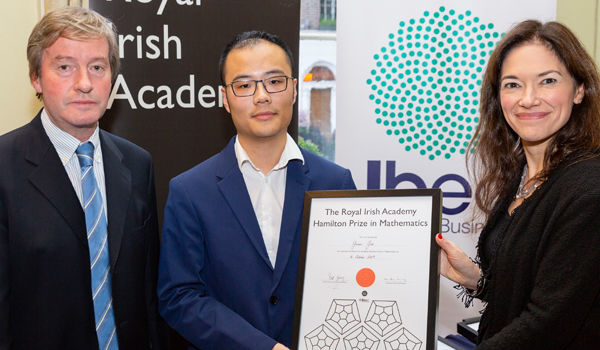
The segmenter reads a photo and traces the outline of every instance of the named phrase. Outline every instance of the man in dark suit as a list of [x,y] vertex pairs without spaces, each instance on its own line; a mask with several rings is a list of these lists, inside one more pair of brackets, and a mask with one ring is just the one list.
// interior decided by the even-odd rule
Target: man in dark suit
[[263,32],[247,32],[240,35],[227,46],[221,56],[222,95],[225,108],[231,113],[237,134],[222,152],[172,180],[165,215],[159,271],[159,309],[166,321],[195,347],[205,350],[218,349],[287,349],[291,343],[293,318],[304,195],[307,190],[355,189],[350,172],[309,152],[300,149],[287,133],[297,92],[297,81],[292,75],[293,60],[289,48],[276,36]]
[[33,30],[27,48],[31,83],[45,106],[29,124],[0,137],[0,335],[0,349],[164,349],[168,347],[167,332],[157,310],[156,286],[159,244],[152,159],[146,151],[98,128],[98,121],[105,111],[111,87],[119,68],[116,33],[112,23],[95,12],[76,7],[66,7],[47,13]]

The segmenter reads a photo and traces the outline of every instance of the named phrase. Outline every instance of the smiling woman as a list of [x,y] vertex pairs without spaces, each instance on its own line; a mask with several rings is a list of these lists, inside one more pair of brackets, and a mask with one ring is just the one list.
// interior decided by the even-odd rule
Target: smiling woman
[[[541,171],[545,151],[554,135],[568,122],[571,115],[573,104],[579,104],[585,95],[583,85],[576,86],[574,81],[565,66],[553,52],[542,44],[532,43],[516,48],[506,57],[501,71],[500,96],[503,113],[507,122],[513,131],[520,136],[526,152],[531,153],[537,150],[539,164],[533,164]],[[530,167],[532,173],[537,175],[537,169]]]
[[442,250],[442,274],[461,285],[467,307],[475,296],[488,303],[480,323],[477,349],[600,349],[600,252],[600,103],[600,85],[596,66],[574,34],[561,23],[529,20],[516,24],[498,44],[491,56],[483,80],[481,95],[481,120],[467,155],[476,184],[476,204],[488,221],[479,238],[477,259],[475,264],[452,242],[439,235],[436,239]]
[[[472,157],[477,164],[473,172],[477,183],[476,198],[478,206],[488,217],[498,200],[515,194],[510,184],[516,179],[520,179],[525,163],[530,168],[526,177],[527,182],[541,181],[568,158],[585,158],[591,156],[600,145],[600,85],[596,65],[577,38],[568,28],[557,22],[542,23],[535,21],[525,21],[516,26],[499,42],[491,57],[483,79],[481,97],[481,120],[470,147],[475,151]],[[540,137],[540,133],[547,133],[545,142],[540,148],[529,142],[529,137]],[[536,113],[552,112],[546,118],[533,119]],[[514,108],[520,108],[517,113],[525,113],[520,120],[516,117]],[[546,131],[541,131],[540,124],[546,125]],[[528,132],[532,132],[538,136],[528,136]],[[553,123],[558,118],[558,124]]]

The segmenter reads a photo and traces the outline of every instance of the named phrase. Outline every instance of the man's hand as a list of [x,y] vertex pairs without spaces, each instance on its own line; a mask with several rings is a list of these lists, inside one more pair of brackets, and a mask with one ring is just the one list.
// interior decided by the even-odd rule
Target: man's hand
[[288,350],[290,349],[285,346],[279,343],[277,343],[273,348],[272,350]]

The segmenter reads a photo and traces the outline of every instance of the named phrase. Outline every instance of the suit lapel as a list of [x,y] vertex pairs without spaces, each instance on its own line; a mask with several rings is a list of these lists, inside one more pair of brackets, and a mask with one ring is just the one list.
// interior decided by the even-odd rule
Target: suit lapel
[[54,147],[50,141],[42,125],[39,113],[34,120],[30,123],[30,134],[28,140],[26,154],[26,160],[38,166],[30,175],[29,180],[52,204],[63,217],[82,244],[88,250],[88,245],[84,212],[74,190],[71,182],[64,168]]
[[131,172],[122,162],[123,155],[108,135],[107,133],[101,130],[100,135],[104,171],[106,188],[108,221],[108,239],[110,263],[111,269],[114,269],[117,261],[124,232],[125,222],[132,190]]
[[298,160],[293,160],[288,163],[284,204],[282,218],[278,251],[276,261],[273,289],[277,287],[289,260],[298,226],[301,220],[303,209],[305,192],[309,189],[311,178],[306,174],[309,169],[307,165]]
[[221,179],[218,183],[219,188],[232,210],[257,251],[267,266],[272,267],[266,249],[261,231],[242,175],[237,164],[234,147],[235,138],[233,138],[226,147],[219,155],[217,170],[217,176]]

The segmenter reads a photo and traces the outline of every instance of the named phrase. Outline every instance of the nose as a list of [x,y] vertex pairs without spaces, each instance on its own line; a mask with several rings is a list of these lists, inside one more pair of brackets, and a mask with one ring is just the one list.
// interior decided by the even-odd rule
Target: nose
[[88,93],[92,91],[93,89],[93,85],[90,78],[89,74],[91,74],[85,69],[78,69],[76,73],[76,78],[75,89],[84,93]]
[[539,100],[537,95],[538,93],[537,89],[533,86],[526,86],[523,91],[523,94],[519,103],[520,106],[526,108],[530,108],[539,104]]
[[257,104],[262,103],[266,103],[270,102],[270,95],[267,91],[263,80],[259,82],[257,82],[256,90],[254,96],[254,103]]

